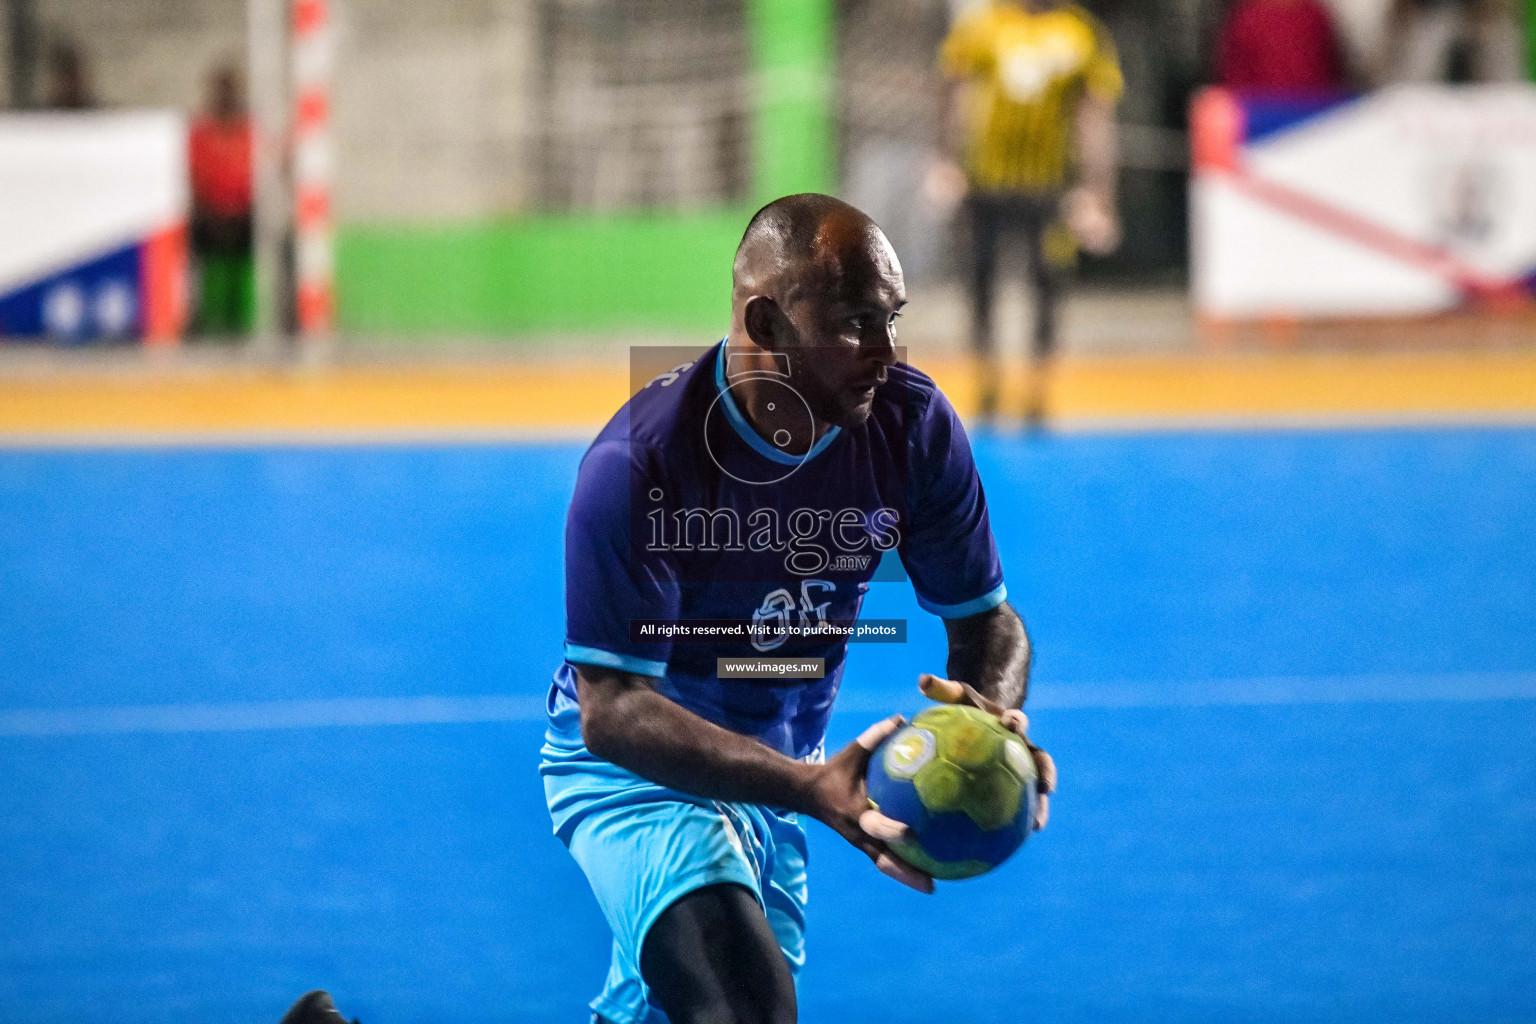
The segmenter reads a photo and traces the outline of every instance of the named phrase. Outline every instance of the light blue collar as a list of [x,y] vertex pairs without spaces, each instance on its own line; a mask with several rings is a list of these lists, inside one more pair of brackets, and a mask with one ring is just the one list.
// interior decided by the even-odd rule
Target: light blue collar
[[829,446],[841,432],[841,427],[834,426],[820,438],[804,456],[798,456],[783,452],[770,444],[757,433],[743,415],[726,385],[725,370],[727,342],[723,340],[716,348],[715,380],[721,404],[729,421],[739,435],[755,452],[772,461],[785,465],[798,466],[817,456]]

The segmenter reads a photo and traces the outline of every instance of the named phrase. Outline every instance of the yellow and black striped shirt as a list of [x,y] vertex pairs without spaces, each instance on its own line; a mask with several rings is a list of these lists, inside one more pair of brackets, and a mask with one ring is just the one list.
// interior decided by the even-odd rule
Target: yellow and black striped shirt
[[1046,191],[1062,186],[1069,164],[1075,106],[1084,93],[1110,103],[1118,100],[1124,84],[1112,40],[1098,22],[1083,9],[1069,3],[1034,13],[1018,3],[995,0],[959,18],[939,52],[941,69],[947,76],[973,81],[965,165],[972,186],[986,191]]

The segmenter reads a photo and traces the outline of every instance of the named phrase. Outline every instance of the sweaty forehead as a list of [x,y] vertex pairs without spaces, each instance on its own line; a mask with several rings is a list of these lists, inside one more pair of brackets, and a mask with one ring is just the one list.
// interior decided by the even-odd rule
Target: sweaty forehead
[[830,211],[821,218],[811,243],[811,257],[816,263],[841,262],[868,246],[872,225],[868,220],[851,209],[838,208]]
[[850,208],[830,211],[818,224],[809,249],[806,271],[801,284],[805,290],[818,292],[828,298],[859,298],[899,281],[900,272],[885,236],[872,221]]

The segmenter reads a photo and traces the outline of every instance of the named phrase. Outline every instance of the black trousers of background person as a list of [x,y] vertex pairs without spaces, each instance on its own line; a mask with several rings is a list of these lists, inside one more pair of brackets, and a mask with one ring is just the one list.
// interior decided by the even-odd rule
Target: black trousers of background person
[[973,192],[966,197],[972,257],[968,282],[972,307],[972,343],[978,355],[989,356],[993,350],[993,311],[999,244],[1005,235],[1015,235],[1023,241],[1028,261],[1028,275],[1035,314],[1032,350],[1035,359],[1050,355],[1055,348],[1059,307],[1065,283],[1060,272],[1051,266],[1044,250],[1044,236],[1059,216],[1060,195],[1054,192],[1022,193]]

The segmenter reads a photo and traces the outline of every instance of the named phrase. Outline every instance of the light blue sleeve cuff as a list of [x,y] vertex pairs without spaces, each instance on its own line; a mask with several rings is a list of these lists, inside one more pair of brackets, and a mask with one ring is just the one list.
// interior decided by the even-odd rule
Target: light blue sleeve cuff
[[959,604],[943,605],[926,600],[920,593],[916,595],[918,603],[924,610],[946,619],[955,619],[969,617],[992,609],[1003,603],[1007,596],[1006,585],[1001,582],[996,588],[981,596]]
[[666,675],[667,663],[639,658],[590,647],[580,646],[566,642],[564,649],[565,660],[574,664],[586,664],[606,667],[632,673],[660,678]]

